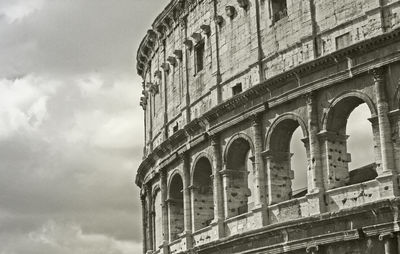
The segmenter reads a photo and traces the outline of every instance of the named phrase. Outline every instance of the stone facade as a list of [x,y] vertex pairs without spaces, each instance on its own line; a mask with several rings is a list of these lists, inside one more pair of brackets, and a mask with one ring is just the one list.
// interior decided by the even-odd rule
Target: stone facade
[[[234,254],[277,253],[349,253],[374,253],[400,254],[399,212],[400,204],[400,0],[172,0],[156,19],[141,44],[137,56],[137,72],[143,79],[143,96],[140,103],[144,110],[145,128],[145,144],[143,160],[137,172],[136,183],[141,189],[143,213],[143,253],[175,254],[180,253]],[[373,163],[358,169],[350,168],[351,156],[348,147],[347,120],[351,112],[362,103],[369,107],[375,155]],[[304,147],[307,157],[307,190],[298,192],[292,188],[294,175],[291,163],[290,144],[293,132],[298,128],[302,130]]]

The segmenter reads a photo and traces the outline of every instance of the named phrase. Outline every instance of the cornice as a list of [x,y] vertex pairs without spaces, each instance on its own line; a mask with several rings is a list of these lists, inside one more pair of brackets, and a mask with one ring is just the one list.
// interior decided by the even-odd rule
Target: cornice
[[[390,200],[381,200],[354,208],[346,209],[336,212],[326,213],[270,225],[241,234],[232,236],[215,241],[206,244],[195,248],[195,251],[199,253],[212,253],[223,252],[229,248],[242,246],[250,239],[254,242],[262,240],[266,243],[256,248],[251,250],[251,253],[282,253],[283,245],[287,251],[292,251],[314,247],[320,245],[326,245],[331,243],[356,240],[365,237],[380,236],[384,236],[398,230],[393,229],[393,224],[399,223],[395,214],[387,211],[397,210],[400,204],[398,197]],[[366,225],[361,229],[355,229],[345,226],[349,223],[340,223],[364,218],[369,215],[371,211],[388,215],[385,221],[380,220],[380,224],[375,226],[373,221],[370,225]],[[288,234],[293,234],[290,241],[285,240]],[[298,238],[298,231],[308,232],[300,235],[303,237]],[[328,232],[329,227],[334,230]],[[316,234],[309,231],[318,232]]]
[[152,29],[149,29],[147,33],[141,42],[138,49],[137,54],[137,74],[143,77],[145,73],[149,61],[152,53],[155,49],[157,39],[158,40],[162,40],[168,34],[171,29],[175,29],[176,25],[182,22],[181,18],[187,14],[193,7],[199,3],[203,2],[205,0],[171,0],[161,13],[157,16],[152,25]]

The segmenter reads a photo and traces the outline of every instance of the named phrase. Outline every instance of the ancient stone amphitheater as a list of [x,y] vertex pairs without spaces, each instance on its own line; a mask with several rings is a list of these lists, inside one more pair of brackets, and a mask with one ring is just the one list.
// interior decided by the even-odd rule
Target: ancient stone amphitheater
[[[137,172],[136,183],[140,188],[143,212],[143,252],[168,254],[187,253],[249,254],[253,253],[394,254],[400,253],[399,185],[400,159],[400,0],[171,0],[158,16],[139,47],[137,55],[137,72],[143,79],[143,96],[141,100],[145,121],[145,144],[143,160]],[[351,155],[348,148],[347,120],[351,112],[362,103],[370,110],[371,147],[374,157],[361,168],[350,168]],[[301,130],[308,167],[303,171],[307,180],[306,189],[294,190],[293,183],[297,170],[292,167],[290,145],[293,133],[297,129]]]

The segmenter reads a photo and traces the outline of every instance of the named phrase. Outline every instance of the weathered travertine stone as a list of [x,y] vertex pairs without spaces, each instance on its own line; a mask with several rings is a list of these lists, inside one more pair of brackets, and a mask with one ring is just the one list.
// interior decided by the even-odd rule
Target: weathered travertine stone
[[[145,133],[144,158],[137,172],[136,183],[141,189],[143,221],[143,253],[177,254],[182,253],[226,254],[245,253],[312,253],[325,254],[348,253],[400,253],[399,235],[400,111],[400,0],[187,0],[171,0],[156,19],[140,45],[137,55],[137,71],[143,80],[140,104],[144,111]],[[348,146],[347,120],[351,112],[362,103],[369,107],[374,156],[360,168],[351,168],[351,150]],[[293,186],[296,167],[292,167],[292,152],[289,147],[293,134],[300,127],[308,166],[305,171],[307,182],[305,190],[295,190]]]

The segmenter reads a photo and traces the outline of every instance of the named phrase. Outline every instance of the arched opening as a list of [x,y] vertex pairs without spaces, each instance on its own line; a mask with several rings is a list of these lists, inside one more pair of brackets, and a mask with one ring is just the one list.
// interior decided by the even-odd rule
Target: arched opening
[[306,136],[303,132],[298,120],[289,118],[278,121],[277,124],[271,127],[271,132],[269,135],[269,147],[268,168],[271,179],[270,194],[270,203],[273,204],[304,196],[307,192],[307,170],[308,166],[307,159],[307,154],[308,146],[304,147],[305,145],[302,140]]
[[338,187],[346,185],[359,183],[375,179],[377,176],[377,167],[375,154],[379,154],[377,143],[378,133],[378,126],[373,126],[368,120],[371,116],[370,110],[364,100],[358,97],[352,96],[338,101],[331,109],[328,116],[326,144],[327,150],[330,188]]
[[292,197],[295,198],[301,197],[307,194],[307,171],[309,164],[307,159],[307,155],[304,142],[302,140],[303,136],[302,131],[299,126],[294,132],[290,144],[290,152],[292,153],[291,162],[291,169],[294,173],[294,178],[292,181]]
[[201,229],[210,225],[210,224],[214,218],[213,186],[212,178],[212,167],[210,162],[207,158],[203,157],[199,159],[195,166],[193,176],[192,200],[193,208],[193,223],[194,231]]
[[172,179],[170,183],[169,190],[168,209],[169,217],[169,234],[170,232],[169,238],[171,242],[179,238],[179,236],[184,230],[184,215],[183,192],[183,182],[181,177],[179,174],[175,174]]
[[153,227],[154,234],[153,244],[154,242],[153,250],[157,250],[162,244],[163,243],[162,220],[162,201],[161,194],[159,190],[157,190],[154,196],[153,216],[153,220],[152,220],[154,224]]
[[233,217],[242,214],[247,213],[254,205],[252,194],[252,188],[254,181],[254,171],[252,162],[254,159],[249,141],[244,138],[238,138],[232,142],[228,148],[226,159],[226,169],[225,184],[226,212],[226,217]]

